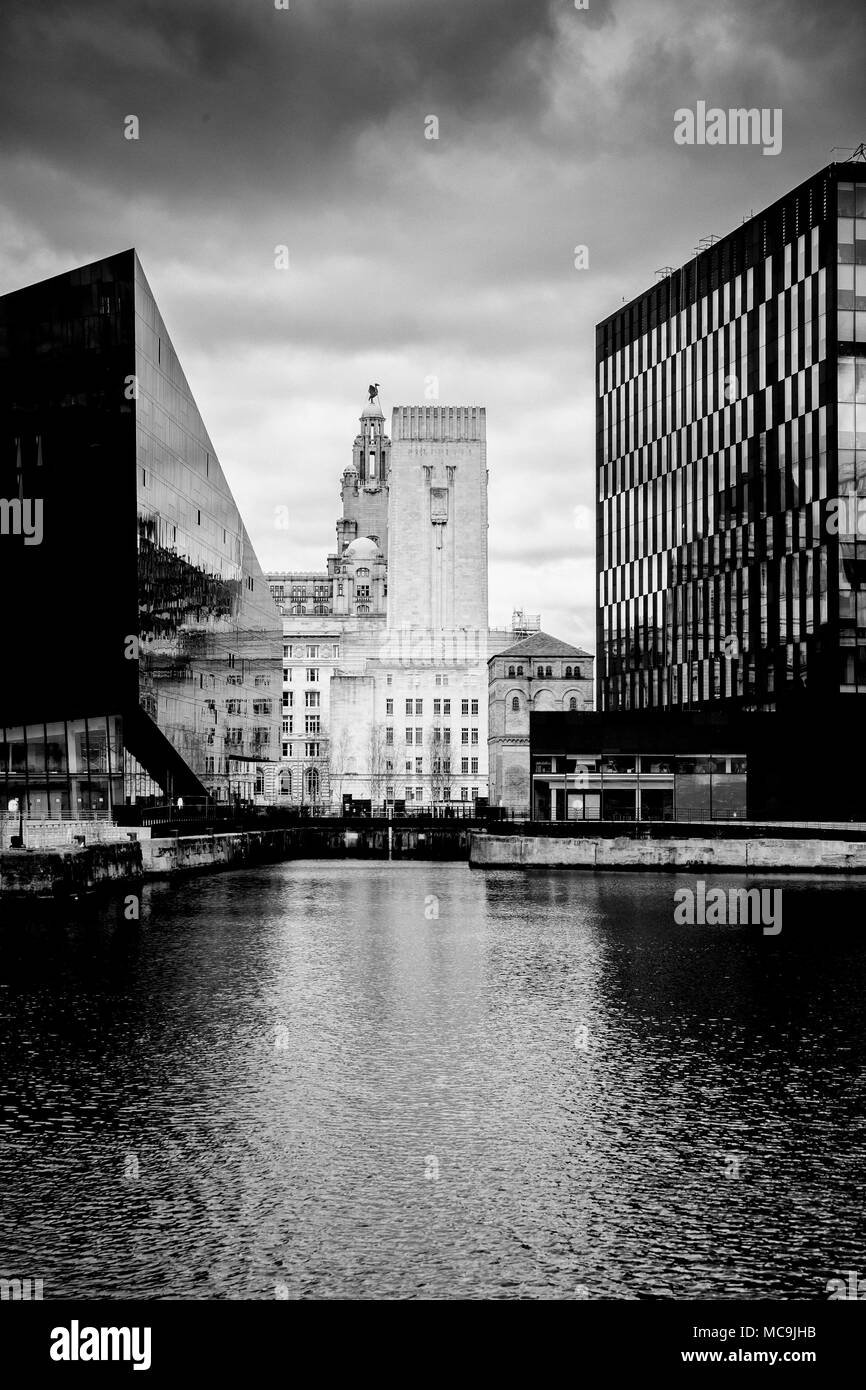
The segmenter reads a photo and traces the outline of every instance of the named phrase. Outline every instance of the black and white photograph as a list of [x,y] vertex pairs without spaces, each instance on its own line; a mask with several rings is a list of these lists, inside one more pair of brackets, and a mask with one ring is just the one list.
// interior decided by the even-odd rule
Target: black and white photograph
[[[828,1375],[855,1323],[835,1302],[866,1301],[866,100],[866,15],[850,0],[3,0],[0,60],[0,1340],[14,1338],[26,1374],[208,1373],[256,1318],[263,1370],[311,1326],[309,1304],[371,1302],[570,1302],[578,1335],[614,1374],[717,1363],[806,1364]],[[211,1369],[177,1338],[206,1327]]]

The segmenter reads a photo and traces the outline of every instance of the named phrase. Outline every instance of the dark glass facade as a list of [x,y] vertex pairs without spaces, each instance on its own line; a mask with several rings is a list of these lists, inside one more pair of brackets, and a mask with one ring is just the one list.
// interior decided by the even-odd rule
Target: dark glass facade
[[[27,813],[39,815],[85,807],[79,762],[94,779],[103,776],[113,806],[119,798],[252,795],[256,764],[279,757],[282,622],[135,252],[131,250],[0,298],[0,498],[41,502],[42,534],[38,545],[7,526],[0,540],[7,676],[0,691],[0,724],[6,728],[0,797],[18,794],[22,769],[17,732],[25,728]],[[60,747],[63,726],[66,767],[47,768],[48,749]],[[107,730],[105,767],[97,773],[99,739],[91,730]],[[66,791],[52,791],[51,775],[67,777]]]
[[831,165],[597,326],[597,491],[598,709],[603,711],[700,708],[775,711],[787,704],[830,706],[843,695],[866,691],[866,165]]

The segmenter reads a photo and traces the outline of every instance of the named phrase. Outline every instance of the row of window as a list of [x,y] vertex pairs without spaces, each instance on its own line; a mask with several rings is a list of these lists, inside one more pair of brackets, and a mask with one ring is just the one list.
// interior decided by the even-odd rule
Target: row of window
[[[405,726],[405,744],[423,745],[423,727],[416,727]],[[445,744],[451,744],[451,728],[447,727],[433,726],[432,735],[434,743],[441,742]],[[477,745],[479,741],[479,732],[477,728],[463,727],[461,731],[461,743]],[[387,745],[394,745],[394,731],[392,726],[386,726],[385,739]]]
[[[479,713],[479,699],[463,698],[461,702],[461,715],[477,717]],[[419,716],[423,714],[423,699],[417,699],[405,698],[405,714]],[[434,717],[441,714],[450,715],[451,711],[451,699],[442,700],[434,698],[433,705]],[[386,715],[394,715],[394,700],[390,698],[386,702]]]
[[284,660],[305,658],[311,660],[334,658],[338,658],[340,653],[339,643],[310,643],[290,645],[284,643],[283,650]]
[[[389,784],[386,788],[386,801],[402,800],[420,802],[425,801],[424,786],[397,788]],[[477,800],[479,795],[479,787],[474,785],[470,788],[464,786],[460,790],[460,800],[464,802]],[[435,802],[452,800],[452,789],[449,785],[440,790],[433,788],[432,799]]]
[[[565,665],[563,679],[582,679],[580,668],[576,666]],[[553,668],[549,665],[545,666],[537,665],[536,670],[536,678],[553,678]],[[508,665],[508,677],[522,677],[524,673],[524,665]]]

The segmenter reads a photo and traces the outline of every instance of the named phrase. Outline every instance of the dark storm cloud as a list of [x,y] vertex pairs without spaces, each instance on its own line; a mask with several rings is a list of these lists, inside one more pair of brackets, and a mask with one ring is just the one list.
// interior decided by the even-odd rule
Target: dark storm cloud
[[[555,32],[551,5],[514,0],[428,1],[411,5],[402,0],[294,0],[288,12],[263,2],[244,5],[235,0],[169,0],[125,6],[84,1],[68,7],[16,3],[5,7],[3,55],[0,61],[0,122],[7,133],[5,150],[68,168],[120,192],[152,189],[160,198],[218,200],[254,185],[258,196],[285,196],[287,178],[302,185],[332,181],[339,166],[351,166],[366,132],[385,123],[394,112],[412,109],[419,128],[429,110],[446,112],[455,124],[472,121],[480,111],[487,120],[530,121],[541,105]],[[124,115],[137,114],[143,136],[132,153],[121,137]],[[363,166],[354,168],[355,181],[364,180]]]

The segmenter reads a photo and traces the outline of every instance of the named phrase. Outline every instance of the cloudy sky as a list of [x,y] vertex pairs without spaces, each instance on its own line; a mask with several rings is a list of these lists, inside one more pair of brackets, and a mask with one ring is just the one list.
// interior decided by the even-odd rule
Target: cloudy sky
[[[580,11],[571,0],[290,0],[286,10],[269,0],[74,0],[4,0],[0,89],[0,293],[134,244],[265,568],[321,567],[334,539],[340,473],[348,460],[368,381],[382,382],[382,407],[422,402],[437,377],[440,404],[485,404],[489,425],[491,622],[504,623],[516,605],[542,614],[546,630],[594,648],[594,535],[586,522],[594,491],[594,324],[653,282],[657,267],[683,264],[706,233],[721,235],[866,136],[862,87],[866,25],[854,0],[592,0]],[[783,150],[768,158],[759,147],[690,147],[674,144],[674,111],[702,100],[719,107],[782,108]],[[139,117],[140,139],[123,139],[125,117]],[[275,268],[275,246],[289,247],[289,270]],[[575,246],[588,247],[589,268],[574,269]],[[439,139],[424,138],[436,116]],[[288,505],[290,528],[275,524]]]

